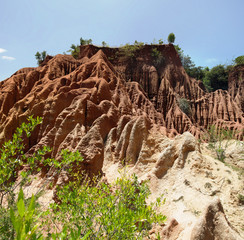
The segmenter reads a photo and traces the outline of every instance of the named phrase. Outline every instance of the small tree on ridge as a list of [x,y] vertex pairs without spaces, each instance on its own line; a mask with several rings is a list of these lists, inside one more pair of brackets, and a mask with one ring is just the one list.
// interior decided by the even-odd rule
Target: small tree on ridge
[[175,36],[174,33],[170,33],[168,36],[168,43],[172,43],[173,44],[175,40]]

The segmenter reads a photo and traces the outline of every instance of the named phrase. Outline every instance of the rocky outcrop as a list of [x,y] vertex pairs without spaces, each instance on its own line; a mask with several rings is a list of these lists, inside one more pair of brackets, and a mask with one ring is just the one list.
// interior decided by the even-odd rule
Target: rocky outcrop
[[[63,148],[67,148],[80,150],[86,160],[85,164],[88,169],[95,172],[101,170],[105,151],[114,146],[111,157],[120,161],[126,159],[135,163],[140,155],[140,149],[149,129],[154,125],[160,126],[163,133],[171,137],[189,130],[193,135],[199,136],[202,130],[212,124],[220,126],[226,125],[232,129],[238,129],[240,140],[243,136],[244,117],[240,107],[226,91],[217,91],[210,94],[205,92],[203,85],[197,80],[188,77],[172,44],[156,46],[146,45],[133,52],[133,57],[128,57],[121,49],[111,48],[99,48],[91,45],[81,47],[79,61],[68,55],[58,55],[54,57],[48,57],[38,68],[25,68],[18,71],[0,84],[0,144],[6,139],[10,139],[16,127],[30,115],[43,117],[43,124],[36,129],[31,138],[26,144],[26,150],[30,149],[33,151],[43,145],[50,145],[53,149],[51,156],[56,157]],[[181,99],[186,99],[189,109],[188,113],[184,111],[180,104]],[[156,51],[158,56],[152,55]]]
[[[126,157],[136,162],[144,136],[150,127],[151,122],[158,122],[162,118],[161,114],[157,112],[151,103],[146,97],[142,89],[138,88],[135,91],[142,101],[141,106],[137,106],[135,102],[132,105],[128,92],[125,81],[121,78],[107,58],[105,54],[100,50],[90,58],[83,59],[77,61],[73,57],[65,55],[58,55],[44,62],[40,67],[33,69],[24,69],[14,74],[12,77],[1,83],[0,142],[10,138],[20,122],[24,121],[28,115],[40,116],[43,117],[43,123],[34,132],[29,142],[26,143],[26,149],[32,152],[44,145],[52,146],[51,157],[57,157],[62,149],[67,148],[73,150],[79,150],[84,157],[84,168],[93,173],[97,174],[101,169],[103,165],[104,151],[106,145],[116,128],[117,132],[116,139],[120,143],[113,153],[120,160]],[[120,145],[124,150],[120,149]]]
[[[237,239],[242,239],[239,233],[244,237],[242,230],[244,213],[242,210],[243,206],[238,204],[238,193],[242,192],[243,178],[232,169],[225,164],[211,157],[207,156],[205,151],[191,133],[187,132],[172,139],[170,139],[161,134],[159,129],[152,128],[148,129],[146,119],[140,118],[137,122],[131,122],[127,119],[129,124],[125,127],[125,131],[121,134],[122,142],[114,142],[113,148],[118,147],[120,152],[124,154],[122,160],[126,153],[130,148],[130,156],[135,156],[138,152],[137,143],[132,150],[129,146],[129,139],[138,140],[137,135],[132,134],[132,129],[139,125],[142,132],[138,135],[142,141],[139,141],[140,151],[136,161],[133,161],[133,157],[124,161],[116,161],[112,154],[113,150],[106,147],[103,170],[109,182],[114,180],[119,176],[120,168],[126,164],[127,174],[131,174],[135,173],[140,181],[148,181],[152,195],[149,200],[154,200],[163,195],[166,199],[166,203],[159,210],[169,218],[165,226],[156,225],[150,232],[151,234],[150,239],[157,239],[158,233],[162,239],[175,240],[181,240],[190,239],[194,240]],[[116,135],[117,130],[114,131],[114,140]],[[242,158],[239,153],[239,160]],[[231,219],[231,223],[227,219]]]
[[236,233],[230,225],[226,217],[224,212],[223,207],[219,199],[214,201],[206,208],[206,209],[203,215],[196,223],[192,231],[191,236],[191,240],[213,240],[217,239],[240,240],[242,239],[239,234]]
[[231,96],[239,106],[241,106],[243,112],[244,110],[244,65],[237,65],[239,66],[235,66],[231,71],[229,75],[228,82],[228,91]]
[[[239,130],[239,139],[243,138],[243,112],[238,101],[234,101],[241,94],[218,90],[213,93],[206,93],[201,82],[191,78],[185,73],[173,45],[152,46],[146,45],[133,53],[133,57],[128,58],[122,50],[114,48],[100,48],[93,46],[81,46],[79,60],[67,55],[60,55],[49,57],[37,68],[25,68],[18,71],[9,78],[0,83],[0,145],[6,140],[11,138],[17,126],[30,115],[39,116],[43,118],[42,124],[36,128],[29,140],[25,142],[26,150],[30,153],[45,145],[52,147],[50,157],[58,158],[62,149],[79,150],[84,159],[80,167],[92,174],[97,174],[103,171],[109,179],[109,168],[114,170],[115,166],[131,166],[133,172],[137,173],[141,179],[150,180],[151,188],[154,193],[160,195],[167,189],[172,192],[167,197],[173,206],[167,209],[175,220],[160,234],[169,239],[191,239],[186,233],[187,225],[182,222],[182,218],[174,214],[176,207],[182,216],[188,214],[193,220],[186,223],[192,226],[195,220],[189,212],[193,212],[204,205],[206,199],[210,196],[220,193],[221,188],[218,184],[224,176],[233,180],[226,170],[216,177],[212,176],[211,185],[214,189],[210,189],[208,193],[205,188],[206,175],[210,176],[218,164],[212,160],[208,162],[201,155],[198,142],[193,136],[199,136],[201,132],[211,124]],[[219,225],[214,223],[213,231],[216,236],[221,236],[219,232]],[[207,236],[204,231],[195,227],[196,235]],[[187,104],[188,112],[182,108],[181,103],[183,98]],[[226,189],[235,190],[232,195],[241,190],[227,185]],[[216,220],[220,210],[210,216]],[[205,222],[201,219],[202,229],[206,229]],[[202,204],[195,204],[198,197]],[[171,231],[175,231],[175,235],[169,236]],[[225,227],[229,224],[224,223],[220,226]],[[111,171],[114,178],[115,171]],[[201,175],[197,179],[196,174]],[[240,226],[232,219],[240,229]],[[182,194],[183,188],[186,193]]]
[[[154,105],[155,109],[164,116],[160,121],[167,129],[174,129],[179,133],[189,131],[199,138],[202,130],[207,128],[211,125],[214,125],[237,130],[239,139],[243,139],[243,132],[244,118],[243,109],[241,109],[242,99],[238,96],[242,96],[242,88],[238,89],[240,84],[231,86],[230,81],[229,84],[229,91],[218,90],[210,94],[206,92],[202,82],[189,77],[182,66],[178,55],[173,45],[157,45],[156,46],[146,45],[140,49],[134,52],[132,58],[125,57],[120,49],[116,48],[101,48],[108,57],[116,70],[126,80],[131,100],[137,102],[143,97],[136,98],[135,94],[137,86],[135,82],[139,83],[140,87],[144,90],[144,96]],[[85,56],[90,56],[100,49],[96,47],[81,46],[80,53],[80,58],[85,58]],[[180,102],[187,99],[189,111],[186,113],[182,108]],[[234,90],[230,90],[231,88],[238,92],[236,99],[232,93]],[[155,50],[159,54],[156,58],[154,54]]]

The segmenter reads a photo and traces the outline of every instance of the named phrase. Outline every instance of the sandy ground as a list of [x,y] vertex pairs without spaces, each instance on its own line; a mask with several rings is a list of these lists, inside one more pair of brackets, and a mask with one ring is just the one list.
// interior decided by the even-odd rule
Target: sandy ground
[[[197,219],[201,216],[205,209],[215,198],[219,198],[224,208],[225,213],[228,220],[234,229],[244,238],[244,206],[240,203],[238,198],[239,194],[244,195],[243,159],[244,149],[243,142],[231,141],[226,148],[226,158],[224,163],[216,159],[214,151],[210,150],[207,144],[201,144],[199,151],[194,151],[189,153],[183,168],[179,168],[173,167],[168,170],[166,175],[159,179],[152,173],[152,169],[155,162],[152,158],[142,163],[137,163],[136,166],[129,166],[124,170],[129,174],[136,173],[141,180],[149,180],[150,189],[152,193],[150,197],[149,201],[153,201],[163,193],[167,203],[160,209],[169,219],[175,218],[184,229],[177,239],[190,239],[190,231]],[[121,172],[120,165],[117,163],[113,164],[108,162],[104,164],[104,171],[108,180],[112,182],[115,178],[120,176]],[[157,154],[154,154],[154,158],[157,159]]]

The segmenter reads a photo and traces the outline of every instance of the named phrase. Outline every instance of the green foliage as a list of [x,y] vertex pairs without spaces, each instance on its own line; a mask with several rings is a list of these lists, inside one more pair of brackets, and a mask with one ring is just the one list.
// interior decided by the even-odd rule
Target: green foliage
[[110,184],[102,182],[92,181],[83,181],[83,183],[75,182],[70,182],[58,190],[58,196],[60,204],[54,204],[53,209],[54,215],[52,219],[63,223],[64,232],[58,234],[63,234],[67,236],[79,236],[83,239],[141,239],[147,235],[152,223],[163,222],[167,219],[164,215],[156,213],[156,208],[165,201],[159,198],[155,204],[146,205],[146,200],[150,193],[146,182],[140,184],[135,174],[132,178],[124,177],[118,178],[114,184]]
[[189,116],[191,112],[191,109],[190,104],[188,100],[184,98],[178,98],[177,101],[180,108],[185,114]]
[[189,55],[185,55],[183,50],[178,46],[180,45],[174,45],[175,48],[180,58],[182,65],[189,76],[195,78],[199,80],[202,80],[206,88],[209,92],[219,89],[227,90],[228,88],[228,74],[232,66],[217,65],[210,70],[209,69],[208,67],[204,68],[200,66],[196,67],[194,63]]
[[202,66],[195,67],[195,65],[191,67],[186,69],[186,71],[189,76],[194,78],[198,80],[203,80],[204,77],[207,70],[206,67],[204,70]]
[[104,41],[102,41],[102,46],[105,47],[109,47],[107,43]]
[[92,39],[86,39],[80,38],[80,45],[88,45],[92,44]]
[[35,54],[35,55],[37,62],[38,65],[40,65],[45,59],[47,55],[47,52],[45,51],[41,52],[42,53],[38,52]]
[[213,150],[214,150],[216,155],[217,159],[223,162],[225,162],[224,161],[226,157],[225,153],[231,139],[233,139],[235,135],[235,131],[229,129],[221,128],[217,128],[216,126],[212,125],[208,128],[208,132],[202,138],[203,140],[208,142],[208,147]]
[[[49,147],[44,147],[30,157],[25,157],[23,151],[24,147],[22,137],[24,133],[28,137],[37,125],[41,123],[42,118],[34,118],[30,116],[27,123],[22,123],[13,136],[12,140],[6,142],[0,150],[1,154],[1,172],[0,176],[1,182],[1,194],[9,196],[7,206],[0,205],[0,239],[34,240],[41,239],[143,239],[148,233],[153,223],[163,223],[167,218],[162,214],[156,212],[157,208],[166,201],[161,197],[157,199],[156,203],[145,204],[150,192],[146,182],[139,183],[137,176],[129,177],[123,176],[114,183],[110,184],[101,181],[97,178],[90,180],[79,167],[83,159],[79,152],[71,152],[67,150],[62,150],[60,160],[45,158],[44,157],[47,152],[51,151]],[[14,179],[20,166],[24,164],[30,169],[26,170],[22,176],[21,187],[25,183],[29,175],[34,171],[39,171],[38,165],[50,166],[58,175],[61,171],[66,173],[71,180],[57,189],[57,197],[58,201],[52,205],[51,210],[38,214],[36,201],[38,196],[33,196],[28,201],[24,197],[22,188],[19,193],[16,202],[14,196],[14,190],[19,184],[14,184]],[[52,233],[50,233],[50,227],[52,227]],[[44,237],[43,233],[48,236]],[[62,228],[55,228],[59,226]]]
[[144,43],[143,42],[139,42],[135,40],[134,44],[132,45],[131,45],[128,43],[121,47],[120,50],[120,54],[126,58],[134,58],[137,51],[142,48],[143,45],[144,47]]
[[10,239],[14,239],[14,230],[10,217],[10,212],[8,208],[3,208],[5,207],[0,206],[0,240]]
[[227,90],[228,88],[228,72],[227,68],[223,65],[218,65],[214,67],[211,70],[206,72],[204,77],[203,82],[207,88],[208,89],[212,91],[219,89]]
[[162,54],[157,48],[153,48],[151,54],[152,58],[153,56],[153,61],[156,67],[158,67],[162,65],[163,63],[164,65],[165,60],[164,56]]
[[[72,56],[76,59],[79,57],[80,47],[79,45],[72,44],[70,48],[67,52],[70,52]],[[92,39],[86,39],[80,38],[80,45],[88,45],[92,44]]]
[[243,55],[241,56],[240,56],[234,59],[234,64],[237,65],[244,64],[244,55]]
[[66,52],[70,52],[72,56],[76,59],[77,59],[79,55],[80,49],[79,45],[72,44],[70,48],[71,49]]
[[[32,157],[27,158],[24,153],[24,148],[23,137],[30,137],[31,132],[36,128],[36,126],[42,122],[42,119],[38,117],[34,119],[31,115],[28,119],[27,123],[23,122],[20,127],[18,127],[13,135],[12,139],[4,143],[0,151],[0,239],[13,239],[16,234],[16,229],[22,221],[15,218],[15,222],[13,222],[14,218],[12,217],[14,216],[13,211],[18,208],[19,213],[22,217],[23,210],[23,206],[22,199],[23,194],[20,192],[17,206],[15,203],[15,195],[14,190],[19,186],[23,186],[28,179],[28,177],[33,171],[37,171],[38,163],[49,150],[49,149],[45,147],[41,149],[36,153],[31,156]],[[23,164],[30,166],[26,170],[22,172],[22,179],[17,183],[14,182],[17,176],[18,171]],[[30,209],[33,205],[33,199],[29,205]],[[15,238],[18,239],[34,239],[32,238],[25,238]],[[4,206],[3,203],[4,198],[6,200]]]
[[10,211],[10,215],[11,221],[15,231],[15,239],[18,240],[33,240],[40,239],[41,235],[37,234],[37,230],[40,224],[36,223],[39,217],[40,216],[36,217],[36,212],[35,199],[34,195],[32,195],[31,200],[28,206],[25,206],[24,200],[24,194],[22,189],[21,189],[18,195],[17,204],[16,202],[17,211],[15,211],[11,206]]
[[168,36],[168,43],[174,43],[175,39],[175,37],[174,33],[170,33]]
[[158,42],[159,45],[162,45],[164,43],[163,40],[164,39],[159,39]]
[[24,153],[23,135],[30,137],[31,132],[35,129],[36,126],[42,122],[42,119],[38,117],[33,119],[33,116],[30,116],[27,123],[22,123],[20,127],[18,127],[13,135],[12,139],[4,143],[2,148],[0,150],[0,167],[1,165],[0,172],[0,205],[2,205],[3,197],[9,194],[12,195],[14,188],[14,180],[17,176],[17,169],[25,163],[29,164],[30,167],[29,170],[22,174],[25,180],[28,175],[33,171],[36,166],[36,161],[44,155],[45,155],[48,150],[47,148],[42,149],[31,157],[27,159]]
[[191,77],[199,80],[203,80],[203,79],[205,75],[205,71],[206,73],[207,68],[203,69],[203,67],[199,66],[197,68],[189,55],[185,55],[183,50],[178,46],[180,45],[174,45],[175,48],[180,58],[182,65],[184,68],[187,74]]

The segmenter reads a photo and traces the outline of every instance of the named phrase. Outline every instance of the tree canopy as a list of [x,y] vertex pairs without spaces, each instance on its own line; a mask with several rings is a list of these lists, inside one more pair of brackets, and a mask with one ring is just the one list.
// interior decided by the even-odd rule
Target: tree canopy
[[243,55],[241,56],[240,56],[234,59],[234,64],[237,65],[244,64],[244,55]]
[[40,54],[39,50],[35,55],[35,56],[37,60],[37,64],[40,65],[45,59],[47,55],[47,52],[46,51],[42,51]]
[[211,91],[214,91],[218,89],[228,90],[228,68],[223,65],[218,65],[209,70],[208,72],[207,70],[203,79],[203,82],[207,89]]
[[174,43],[175,39],[175,37],[174,33],[170,33],[168,36],[168,42],[170,43]]

